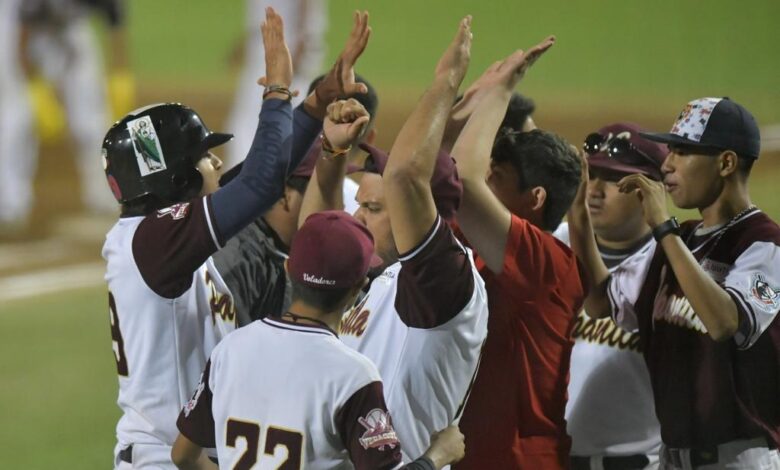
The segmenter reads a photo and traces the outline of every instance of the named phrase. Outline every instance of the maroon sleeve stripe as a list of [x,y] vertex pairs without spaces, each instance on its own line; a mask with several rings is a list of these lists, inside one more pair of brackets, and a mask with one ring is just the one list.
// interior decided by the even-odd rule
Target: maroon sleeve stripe
[[402,266],[398,276],[396,297],[394,305],[400,319],[410,328],[431,329],[447,323],[461,313],[474,295],[475,283],[475,274],[469,254],[455,237],[449,226],[437,218],[426,240],[412,252],[401,259]]
[[180,413],[176,423],[181,434],[197,445],[206,448],[211,448],[216,447],[215,436],[215,424],[212,412],[212,393],[210,389],[209,382],[211,361],[209,360],[206,365],[200,381],[191,399],[184,407]]
[[441,224],[441,217],[438,215],[436,220],[422,242],[416,247],[404,254],[399,254],[399,261],[407,261],[415,257],[421,251],[428,246],[436,234]]

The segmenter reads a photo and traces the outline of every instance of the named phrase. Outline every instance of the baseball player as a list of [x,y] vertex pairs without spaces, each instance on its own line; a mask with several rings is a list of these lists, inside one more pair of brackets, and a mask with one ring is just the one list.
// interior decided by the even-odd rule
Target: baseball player
[[464,184],[464,198],[456,216],[459,227],[477,254],[476,262],[487,288],[489,303],[488,334],[479,371],[461,422],[469,453],[457,467],[469,469],[483,468],[486,462],[497,468],[516,469],[562,469],[568,467],[570,441],[566,433],[564,414],[569,361],[572,345],[570,333],[586,290],[574,254],[549,233],[557,226],[574,198],[580,179],[579,159],[565,141],[551,133],[539,130],[525,132],[503,129],[496,138],[514,87],[530,65],[553,44],[553,37],[524,52],[520,50],[490,67],[477,82],[474,102],[465,101],[459,105],[473,110],[452,151]]
[[[120,36],[123,26],[122,3],[118,0],[14,0],[3,3],[3,34],[7,35],[0,56],[3,78],[0,82],[0,100],[3,104],[0,114],[0,224],[17,224],[21,230],[29,217],[33,203],[33,181],[39,145],[32,126],[31,102],[23,89],[28,82],[33,99],[43,94],[45,81],[54,84],[67,114],[67,123],[72,132],[79,157],[78,166],[82,184],[82,200],[87,208],[96,213],[114,213],[116,209],[102,181],[100,162],[95,149],[99,148],[105,127],[110,121],[100,50],[95,43],[90,21],[91,11],[100,12],[107,20],[112,30],[112,37]],[[51,113],[60,109],[55,107],[41,112]],[[51,116],[41,116],[44,123]]]
[[[461,22],[458,33],[440,60],[432,84],[398,134],[389,157],[380,150],[367,147],[371,154],[357,195],[360,206],[355,216],[373,234],[376,252],[387,267],[373,280],[366,296],[342,318],[339,330],[342,341],[351,348],[363,354],[375,363],[385,384],[385,398],[393,416],[393,422],[407,459],[421,455],[429,445],[431,433],[458,421],[477,367],[486,331],[487,305],[483,284],[474,267],[469,251],[457,242],[446,221],[455,212],[461,192],[451,157],[438,153],[447,115],[467,68],[471,41],[470,20],[469,16]],[[327,126],[322,158],[318,161],[311,185],[304,199],[303,217],[318,210],[337,207],[331,202],[340,198],[350,139],[328,135]],[[349,100],[345,106],[358,106]]]
[[228,118],[227,126],[234,135],[234,139],[226,146],[228,166],[232,166],[243,160],[252,141],[258,112],[257,100],[258,90],[254,83],[257,78],[263,75],[264,57],[256,26],[261,22],[267,7],[273,7],[285,20],[285,35],[291,48],[295,73],[291,89],[300,91],[300,98],[293,97],[293,103],[298,105],[312,79],[321,72],[325,53],[325,35],[327,28],[327,0],[246,0],[246,32],[243,36],[243,66],[238,79],[234,102]]
[[[119,377],[119,405],[123,413],[117,426],[116,468],[173,468],[169,452],[177,434],[175,419],[194,388],[212,349],[225,334],[235,328],[235,316],[211,302],[211,289],[229,293],[210,256],[227,240],[269,208],[281,197],[288,167],[295,168],[321,128],[326,102],[351,90],[355,83],[333,74],[293,113],[290,103],[291,60],[282,35],[282,19],[269,8],[263,32],[267,63],[266,92],[255,140],[238,176],[219,189],[220,160],[209,150],[227,141],[231,135],[211,133],[194,111],[179,104],[156,105],[134,111],[113,126],[105,137],[103,149],[107,180],[122,208],[122,217],[108,234],[102,253],[106,260],[113,345]],[[366,14],[356,16],[356,27],[346,49],[356,58],[365,46],[368,30]],[[133,144],[143,128],[146,148],[159,156],[159,164],[149,165]]]
[[[575,204],[569,223],[573,247],[581,254],[595,286],[586,302],[587,313],[596,317],[611,315],[622,328],[639,332],[652,383],[663,444],[660,456],[660,469],[779,468],[780,464],[777,448],[780,443],[780,325],[775,318],[780,305],[780,227],[751,203],[747,186],[750,172],[760,152],[759,129],[752,115],[742,106],[726,98],[702,98],[688,102],[669,133],[661,134],[642,133],[643,137],[669,145],[670,152],[662,165],[663,185],[639,173],[628,176],[617,182],[620,191],[635,196],[641,203],[644,220],[652,228],[653,242],[609,272],[597,253],[587,210],[582,202]],[[677,207],[698,209],[703,219],[679,225],[668,213],[664,202],[667,192]]]
[[[375,365],[340,342],[336,332],[343,311],[351,305],[365,284],[373,255],[373,244],[370,232],[350,215],[338,210],[315,213],[307,218],[294,238],[287,266],[293,287],[293,300],[290,308],[277,319],[262,319],[233,333],[215,348],[192,399],[183,409],[177,422],[180,432],[172,451],[173,461],[181,468],[217,468],[203,455],[202,448],[216,446],[222,468],[299,468],[316,469],[349,468],[372,470],[402,468],[401,444],[393,427],[399,422],[385,404],[382,381]],[[403,467],[410,469],[438,469],[463,455],[462,437],[455,426],[433,438],[431,448],[419,459]]]
[[[621,330],[611,318],[592,319],[581,309],[573,329],[574,345],[572,352],[566,412],[567,430],[572,439],[571,466],[572,470],[589,470],[594,468],[653,469],[658,467],[658,452],[661,444],[660,429],[655,413],[651,384],[643,357],[639,333]],[[587,155],[587,164],[583,165],[583,181],[580,188],[586,201],[593,225],[599,252],[607,267],[611,269],[630,256],[645,248],[652,239],[650,228],[643,220],[640,202],[632,195],[619,192],[617,182],[629,174],[640,173],[656,181],[662,180],[661,167],[667,152],[666,147],[639,136],[641,128],[631,123],[616,123],[604,127],[586,137],[583,148]],[[569,245],[568,225],[563,223],[554,234]]]

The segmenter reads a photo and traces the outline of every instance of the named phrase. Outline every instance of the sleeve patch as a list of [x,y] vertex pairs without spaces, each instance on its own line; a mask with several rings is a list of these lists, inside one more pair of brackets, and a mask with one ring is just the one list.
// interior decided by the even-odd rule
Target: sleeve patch
[[399,442],[391,420],[390,413],[378,408],[374,408],[364,417],[358,418],[358,422],[366,429],[358,441],[364,449],[376,448],[382,452],[387,445],[391,450],[395,448]]
[[780,307],[780,288],[770,285],[762,273],[753,273],[751,277],[750,286],[750,299],[753,304],[762,310],[768,313],[775,313]]

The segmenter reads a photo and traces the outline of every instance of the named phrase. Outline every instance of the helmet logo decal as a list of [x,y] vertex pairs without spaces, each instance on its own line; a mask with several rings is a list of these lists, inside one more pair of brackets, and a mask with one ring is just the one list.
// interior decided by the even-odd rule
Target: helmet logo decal
[[158,137],[150,117],[144,116],[128,122],[127,126],[133,146],[141,176],[145,176],[154,173],[165,170],[167,167]]

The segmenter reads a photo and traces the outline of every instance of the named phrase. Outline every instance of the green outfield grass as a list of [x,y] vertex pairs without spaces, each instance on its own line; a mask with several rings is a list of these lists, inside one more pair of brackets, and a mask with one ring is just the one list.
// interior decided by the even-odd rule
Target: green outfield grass
[[114,428],[120,412],[115,403],[117,387],[116,370],[112,355],[105,287],[4,303],[0,311],[0,341],[3,353],[0,357],[0,368],[3,372],[0,389],[0,440],[3,450],[0,454],[0,469],[86,469],[111,468],[115,441]]
[[[534,96],[557,100],[562,107],[569,103],[582,103],[594,106],[646,106],[649,111],[664,105],[677,109],[690,98],[707,95],[727,95],[746,104],[761,122],[780,122],[780,63],[776,60],[780,31],[775,24],[780,15],[780,1],[759,0],[743,3],[726,0],[659,0],[651,2],[612,0],[585,2],[554,0],[538,3],[509,0],[400,0],[386,1],[330,0],[329,55],[331,59],[346,38],[354,8],[369,9],[374,33],[368,50],[360,64],[361,71],[383,88],[419,89],[427,82],[437,58],[454,32],[458,19],[469,12],[474,15],[474,40],[471,79],[493,61],[516,49],[527,46],[549,34],[556,34],[559,42],[528,79],[523,89]],[[231,45],[244,34],[243,1],[179,0],[133,0],[130,14],[134,63],[142,80],[202,83],[213,88],[232,88],[233,76],[224,61]]]

